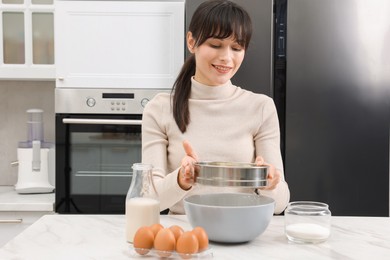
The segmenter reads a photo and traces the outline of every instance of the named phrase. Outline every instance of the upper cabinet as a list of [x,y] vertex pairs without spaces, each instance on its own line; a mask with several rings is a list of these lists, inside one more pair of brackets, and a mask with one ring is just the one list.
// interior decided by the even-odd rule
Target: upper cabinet
[[185,28],[184,23],[184,0],[136,1],[74,1],[58,0],[56,4],[55,26],[56,87],[61,88],[151,88],[156,89],[171,88],[184,61]]
[[0,43],[0,79],[37,79],[42,80],[55,78],[54,39],[54,0],[0,0],[0,34],[1,38]]

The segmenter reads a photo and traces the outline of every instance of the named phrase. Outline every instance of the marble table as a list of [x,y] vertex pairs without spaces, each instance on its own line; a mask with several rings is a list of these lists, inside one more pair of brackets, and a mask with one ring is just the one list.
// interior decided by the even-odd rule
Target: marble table
[[[152,257],[143,257],[136,254],[125,240],[125,215],[57,215],[44,216],[0,249],[0,259],[113,259],[117,260],[124,259],[152,259]],[[251,259],[366,259],[390,259],[390,218],[372,217],[332,217],[332,233],[330,238],[325,242],[318,244],[296,244],[288,242],[284,234],[284,216],[274,216],[266,231],[256,239],[247,243],[231,245],[210,243],[213,259],[238,259],[242,260]],[[191,229],[186,216],[161,216],[161,223],[165,226],[176,224],[182,226],[186,231]]]

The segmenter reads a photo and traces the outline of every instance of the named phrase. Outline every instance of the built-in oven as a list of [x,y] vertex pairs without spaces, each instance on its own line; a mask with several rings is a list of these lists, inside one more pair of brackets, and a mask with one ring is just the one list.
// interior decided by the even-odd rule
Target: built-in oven
[[57,213],[86,214],[125,214],[125,198],[130,185],[132,173],[131,167],[133,163],[141,162],[141,125],[143,108],[150,99],[159,92],[168,91],[160,89],[133,89],[60,89],[56,88],[56,190],[55,209]]

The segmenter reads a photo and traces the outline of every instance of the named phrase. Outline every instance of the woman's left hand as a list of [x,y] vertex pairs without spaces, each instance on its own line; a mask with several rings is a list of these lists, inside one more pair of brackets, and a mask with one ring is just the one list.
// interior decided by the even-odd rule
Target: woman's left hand
[[267,186],[261,188],[259,189],[266,190],[271,190],[275,189],[278,183],[280,182],[281,176],[280,172],[271,164],[265,162],[264,158],[260,156],[257,156],[255,162],[256,165],[259,166],[268,166],[269,168],[269,170],[267,180]]

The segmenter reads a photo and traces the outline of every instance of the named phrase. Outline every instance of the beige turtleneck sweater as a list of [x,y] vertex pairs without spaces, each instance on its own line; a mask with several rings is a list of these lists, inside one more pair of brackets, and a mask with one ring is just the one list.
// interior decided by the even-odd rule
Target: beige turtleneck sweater
[[282,174],[281,181],[273,191],[260,190],[260,194],[275,198],[275,214],[281,213],[289,201],[290,192],[284,178],[282,161],[280,151],[280,136],[278,119],[276,109],[273,101],[270,97],[244,90],[228,82],[224,85],[210,87],[199,83],[192,79],[192,87],[189,102],[190,122],[185,133],[181,133],[173,117],[170,93],[161,93],[155,96],[147,105],[144,110],[142,124],[142,162],[153,164],[154,183],[158,193],[161,211],[169,207],[171,214],[184,214],[183,199],[188,196],[195,194],[221,192],[254,192],[254,189],[242,188],[225,188],[200,185],[195,185],[187,191],[180,188],[177,181],[178,170],[185,153],[182,144],[183,140],[188,140],[201,161],[249,162],[253,162],[258,155],[262,156],[266,162],[274,165]]

